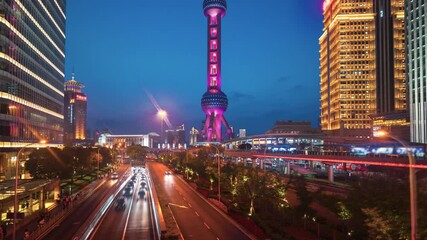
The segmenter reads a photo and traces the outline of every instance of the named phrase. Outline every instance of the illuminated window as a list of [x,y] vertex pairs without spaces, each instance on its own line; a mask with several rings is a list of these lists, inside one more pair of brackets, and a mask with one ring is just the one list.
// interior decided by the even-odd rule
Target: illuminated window
[[212,50],[216,50],[217,48],[217,41],[215,40],[211,40],[210,43],[210,49]]
[[213,86],[217,86],[217,77],[211,77],[210,86],[215,87]]
[[210,25],[217,25],[217,16],[211,16],[210,19]]
[[215,52],[210,52],[210,62],[215,63],[217,62],[217,53]]
[[217,29],[215,26],[214,28],[210,28],[210,33],[211,37],[216,37],[217,35]]
[[212,75],[216,75],[217,73],[217,65],[211,65],[210,68],[210,74]]

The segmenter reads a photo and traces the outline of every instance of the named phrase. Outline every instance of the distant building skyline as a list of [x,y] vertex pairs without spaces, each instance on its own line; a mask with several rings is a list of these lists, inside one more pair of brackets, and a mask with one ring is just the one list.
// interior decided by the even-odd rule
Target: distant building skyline
[[323,33],[319,39],[320,49],[320,109],[321,129],[331,135],[367,138],[371,136],[371,115],[396,111],[406,110],[405,54],[404,21],[404,3],[400,0],[364,0],[355,2],[338,0],[325,1],[324,10],[324,26]]

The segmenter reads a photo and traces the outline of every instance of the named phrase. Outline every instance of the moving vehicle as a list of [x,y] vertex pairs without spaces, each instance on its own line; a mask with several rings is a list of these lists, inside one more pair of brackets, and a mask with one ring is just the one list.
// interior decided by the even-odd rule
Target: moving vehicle
[[125,200],[122,196],[122,198],[119,198],[116,204],[115,209],[118,210],[124,210],[125,208]]
[[171,171],[169,170],[165,170],[165,175],[170,175],[171,173]]
[[139,190],[138,194],[140,198],[144,198],[145,196],[145,190],[141,189],[142,190]]
[[131,187],[127,187],[124,189],[123,196],[132,196],[133,191]]
[[111,179],[118,179],[118,173],[117,172],[113,172],[111,176]]

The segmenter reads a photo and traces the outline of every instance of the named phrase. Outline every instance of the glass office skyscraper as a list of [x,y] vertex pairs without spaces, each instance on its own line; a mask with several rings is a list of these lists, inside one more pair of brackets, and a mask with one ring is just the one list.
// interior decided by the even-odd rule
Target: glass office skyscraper
[[65,10],[66,0],[0,0],[0,148],[17,148],[43,139],[52,144],[63,142],[63,123],[65,48],[65,25],[66,19]]
[[405,22],[406,30],[407,52],[407,72],[408,86],[410,115],[411,129],[411,141],[419,143],[427,143],[427,130],[426,126],[427,112],[427,105],[426,101],[427,96],[426,89],[427,68],[426,57],[426,34],[427,28],[426,23],[427,13],[427,3],[423,0],[412,0],[410,1],[406,1],[405,5],[406,17]]

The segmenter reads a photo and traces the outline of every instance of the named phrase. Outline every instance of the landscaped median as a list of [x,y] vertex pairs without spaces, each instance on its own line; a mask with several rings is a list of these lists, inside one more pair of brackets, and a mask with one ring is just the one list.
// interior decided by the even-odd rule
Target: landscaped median
[[166,227],[166,231],[167,232],[162,235],[162,239],[172,240],[179,239],[181,234],[177,224],[168,206],[168,202],[167,200],[166,193],[164,192],[162,187],[161,187],[156,175],[150,173],[151,178],[156,192],[160,207],[162,212]]

